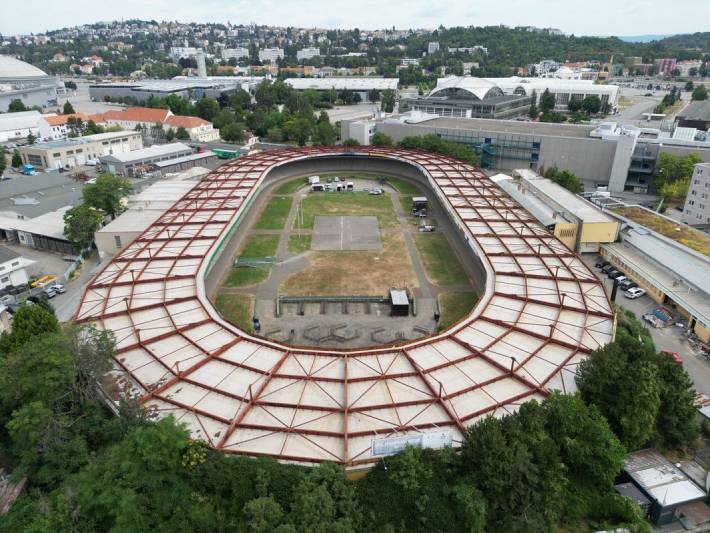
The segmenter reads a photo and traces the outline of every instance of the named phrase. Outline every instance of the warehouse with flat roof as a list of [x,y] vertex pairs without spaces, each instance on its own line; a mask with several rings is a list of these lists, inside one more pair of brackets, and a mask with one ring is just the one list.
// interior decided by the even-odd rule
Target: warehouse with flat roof
[[154,145],[150,147],[125,153],[106,156],[100,158],[101,163],[106,166],[109,172],[128,177],[136,177],[144,175],[148,171],[152,170],[152,166],[161,162],[165,162],[192,155],[194,150],[185,144],[177,142],[161,145]]

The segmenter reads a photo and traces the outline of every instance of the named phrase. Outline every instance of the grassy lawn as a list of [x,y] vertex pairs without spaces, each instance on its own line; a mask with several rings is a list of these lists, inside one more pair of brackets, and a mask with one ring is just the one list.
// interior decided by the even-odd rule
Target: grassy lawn
[[308,295],[362,295],[383,296],[391,287],[405,285],[412,289],[419,285],[411,263],[401,231],[395,228],[390,228],[382,231],[382,249],[375,251],[326,251],[312,252],[309,256],[310,267],[291,276],[279,289],[280,294],[286,294],[295,296]]
[[439,325],[440,330],[446,329],[460,320],[468,314],[474,307],[478,299],[477,293],[472,292],[452,292],[439,294],[439,302],[441,313]]
[[243,244],[241,250],[238,255],[241,257],[250,258],[258,258],[270,256],[274,256],[277,250],[280,236],[278,235],[250,235]]
[[279,186],[275,191],[275,195],[281,195],[292,194],[301,188],[307,185],[305,178],[298,178],[284,183]]
[[440,285],[448,285],[465,284],[469,283],[469,279],[464,269],[445,236],[439,233],[418,233],[414,235],[414,240],[417,250],[427,272],[427,276],[431,282]]
[[292,253],[302,253],[310,249],[311,245],[312,235],[290,235],[288,241],[288,251]]
[[295,222],[296,227],[313,228],[315,216],[377,216],[381,228],[397,226],[397,221],[390,197],[386,195],[371,195],[365,192],[343,192],[341,193],[314,193],[301,200],[300,213]]
[[414,184],[408,181],[398,178],[392,177],[388,177],[387,180],[400,194],[409,195],[417,195],[422,193],[420,188]]
[[409,214],[411,213],[412,205],[412,201],[413,195],[399,195],[399,199],[402,209],[405,213],[405,214]]
[[249,295],[235,294],[219,294],[216,299],[215,303],[215,307],[222,317],[248,332],[252,331],[252,320],[253,296]]
[[260,283],[268,277],[270,271],[270,267],[264,267],[260,266],[256,267],[246,266],[240,266],[238,267],[233,267],[225,280],[223,286],[228,287],[237,287],[251,285]]
[[293,200],[291,196],[274,196],[266,205],[254,227],[257,229],[282,229],[286,222]]

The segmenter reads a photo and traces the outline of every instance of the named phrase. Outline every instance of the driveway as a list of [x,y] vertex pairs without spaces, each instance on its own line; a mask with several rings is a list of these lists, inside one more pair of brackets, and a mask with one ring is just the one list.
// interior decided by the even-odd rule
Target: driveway
[[[710,361],[695,354],[685,338],[685,329],[674,326],[663,328],[648,327],[657,350],[666,350],[678,353],[683,361],[683,366],[695,384],[696,390],[710,396]],[[618,290],[615,303],[624,309],[631,310],[640,321],[644,314],[660,306],[652,299],[646,295],[634,300],[625,297],[622,290]],[[611,294],[613,282],[593,265],[602,258],[596,254],[586,254],[581,258],[603,282],[608,296]]]

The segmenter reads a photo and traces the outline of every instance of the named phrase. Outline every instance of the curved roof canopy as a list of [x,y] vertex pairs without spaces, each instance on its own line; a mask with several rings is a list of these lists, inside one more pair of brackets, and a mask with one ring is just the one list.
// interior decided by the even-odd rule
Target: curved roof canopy
[[429,96],[436,96],[453,95],[457,93],[464,92],[469,94],[480,100],[484,100],[492,91],[496,95],[503,94],[497,84],[483,78],[466,76],[464,77],[455,77],[440,79],[436,87],[430,92]]
[[11,79],[15,78],[22,79],[47,77],[47,74],[40,69],[30,64],[7,55],[0,55],[0,79]]
[[[522,402],[546,397],[551,390],[574,391],[576,367],[591,351],[613,340],[614,315],[601,283],[583,262],[477,168],[437,154],[394,148],[366,147],[316,147],[265,151],[238,159],[214,170],[172,206],[138,238],[116,255],[88,286],[75,318],[115,332],[117,344],[114,372],[118,382],[156,416],[174,415],[195,437],[228,454],[269,455],[281,460],[312,464],[329,460],[351,467],[371,463],[406,442],[461,442],[465,428],[486,415],[500,416],[516,411]],[[221,319],[205,295],[204,276],[271,170],[292,162],[329,158],[349,164],[352,156],[404,163],[418,169],[487,271],[486,288],[473,312],[453,327],[434,336],[397,345],[345,351],[291,346],[252,335]]]

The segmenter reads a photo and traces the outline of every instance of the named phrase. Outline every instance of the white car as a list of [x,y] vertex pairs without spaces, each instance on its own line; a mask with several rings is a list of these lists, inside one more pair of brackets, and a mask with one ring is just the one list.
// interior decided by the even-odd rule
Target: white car
[[66,289],[64,285],[60,284],[56,284],[51,287],[55,290],[55,291],[57,294],[61,294],[66,292]]
[[647,292],[643,289],[638,287],[634,287],[626,291],[624,291],[624,296],[630,299],[635,299],[641,297]]

